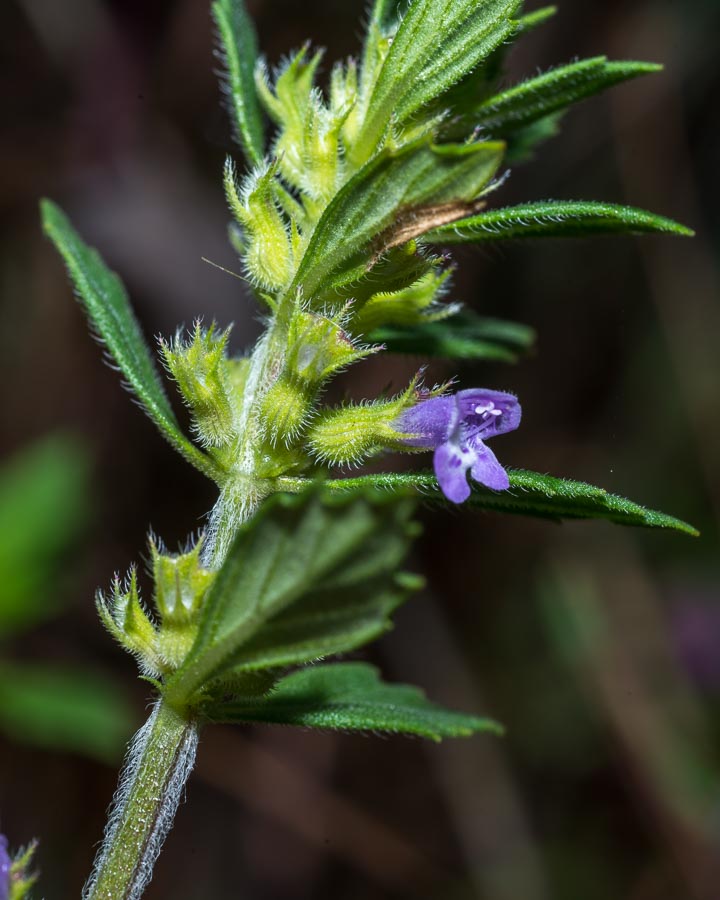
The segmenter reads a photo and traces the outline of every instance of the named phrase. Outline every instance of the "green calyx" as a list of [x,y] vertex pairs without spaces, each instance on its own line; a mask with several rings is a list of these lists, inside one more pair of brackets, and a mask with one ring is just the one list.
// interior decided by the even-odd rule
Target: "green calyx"
[[200,323],[196,323],[190,339],[185,342],[179,334],[171,343],[161,341],[161,351],[168,370],[176,382],[182,396],[192,415],[194,428],[202,444],[207,447],[223,447],[232,441],[237,402],[241,397],[234,388],[237,363],[229,360],[226,353],[229,329],[217,336],[214,325],[208,330],[202,330]]
[[29,893],[37,881],[38,877],[37,873],[31,870],[38,843],[34,841],[25,848],[21,850],[12,858],[8,875],[8,900],[29,900]]
[[136,569],[132,568],[123,584],[116,576],[109,596],[98,595],[98,607],[103,624],[122,647],[135,656],[143,674],[155,678],[166,677],[181,665],[196,637],[204,599],[215,575],[201,564],[202,540],[198,541],[188,553],[170,554],[162,551],[155,541],[150,540],[151,571],[154,585],[152,615],[142,603]]
[[313,454],[321,463],[331,466],[348,466],[357,465],[384,450],[406,450],[407,446],[403,442],[395,424],[399,416],[421,399],[427,399],[442,393],[442,388],[420,392],[418,385],[419,375],[405,391],[393,398],[361,404],[349,404],[340,408],[322,410],[313,422],[307,433],[307,439]]

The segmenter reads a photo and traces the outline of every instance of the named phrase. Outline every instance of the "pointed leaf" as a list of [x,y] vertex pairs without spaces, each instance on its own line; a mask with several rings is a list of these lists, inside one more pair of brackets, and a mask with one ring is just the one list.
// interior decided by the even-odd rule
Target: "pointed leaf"
[[[693,536],[700,534],[694,527],[678,519],[660,512],[649,510],[629,500],[609,493],[604,489],[583,483],[522,470],[509,471],[510,490],[495,492],[473,483],[473,492],[467,503],[474,508],[557,520],[568,519],[604,519],[621,525],[667,529]],[[448,504],[433,474],[383,474],[350,479],[339,479],[326,482],[327,487],[338,492],[364,490],[370,486],[403,494],[420,493],[426,500]]]
[[249,163],[254,166],[262,161],[264,153],[264,132],[262,115],[255,85],[255,70],[258,54],[257,38],[252,20],[246,10],[243,0],[217,0],[212,7],[212,13],[218,28],[221,44],[221,54],[225,62],[226,72],[225,88],[229,101],[236,137],[243,149]]
[[527,33],[544,24],[550,19],[555,16],[559,8],[555,6],[544,7],[522,16],[518,20],[518,28],[523,34]]
[[426,105],[435,100],[477,66],[516,31],[517,23],[511,18],[517,6],[517,0],[486,0],[480,3],[475,0],[415,0],[409,7],[401,22],[373,89],[363,127],[354,151],[368,159],[380,143],[391,120],[402,124]]
[[520,205],[486,212],[434,230],[423,237],[424,242],[437,245],[492,242],[511,239],[545,237],[582,237],[598,234],[620,234],[665,233],[683,236],[693,236],[693,231],[669,219],[636,208],[599,202],[571,201],[547,201]]
[[520,354],[528,351],[535,342],[535,331],[529,327],[514,323],[482,318],[469,310],[464,310],[458,314],[446,319],[406,327],[396,326],[380,328],[370,333],[367,338],[370,342],[383,344],[390,352],[434,357],[473,360],[490,360],[515,363]]
[[437,741],[450,737],[464,737],[481,732],[503,733],[501,727],[491,720],[446,710],[429,702],[420,689],[408,685],[383,683],[375,667],[360,663],[344,663],[305,668],[281,680],[268,696],[254,704],[248,702],[221,704],[206,709],[207,718],[221,722],[263,722],[348,731],[382,731],[420,736]]
[[356,257],[360,251],[377,258],[388,249],[408,242],[430,228],[441,214],[452,220],[457,219],[493,178],[502,161],[505,145],[501,143],[482,143],[436,147],[425,141],[407,146],[396,153],[384,152],[363,168],[342,188],[329,205],[316,227],[302,260],[291,289],[302,287],[305,297],[313,297],[328,277],[348,268],[347,281],[357,280],[368,263],[363,260],[358,264]]
[[[358,645],[388,627],[388,618],[406,590],[394,580],[413,531],[410,521],[413,501],[371,491],[333,497],[321,489],[294,496],[279,494],[267,501],[254,518],[242,526],[204,603],[199,635],[184,664],[166,685],[169,698],[185,702],[207,682],[240,664],[250,668],[300,660],[302,638],[310,658]],[[348,595],[347,615],[336,612]]]
[[182,432],[163,387],[158,371],[130,305],[126,291],[117,275],[108,269],[97,252],[84,243],[61,210],[49,200],[44,200],[41,205],[43,228],[64,259],[71,279],[92,326],[106,346],[110,355],[149,416],[174,448],[203,473],[217,480],[220,474],[215,463],[191,443]]
[[488,134],[496,138],[503,137],[538,120],[624,81],[660,71],[662,67],[653,64],[637,62],[608,62],[606,57],[597,57],[561,66],[535,78],[529,79],[510,89],[487,99],[473,110],[467,117],[469,126],[481,128]]

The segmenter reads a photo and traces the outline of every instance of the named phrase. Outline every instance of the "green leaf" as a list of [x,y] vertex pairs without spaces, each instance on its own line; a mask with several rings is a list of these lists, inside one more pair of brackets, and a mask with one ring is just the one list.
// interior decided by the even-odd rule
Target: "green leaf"
[[[699,532],[692,526],[674,517],[648,509],[598,487],[523,470],[509,471],[510,490],[496,492],[472,482],[473,492],[466,505],[474,508],[544,518],[557,521],[565,519],[603,519],[622,525],[666,529],[697,537]],[[350,479],[337,479],[325,483],[329,489],[340,492],[363,490],[373,487],[404,495],[420,493],[426,500],[449,505],[433,474],[383,474]]]
[[393,547],[393,558],[375,578],[353,577],[351,569],[317,589],[308,591],[299,602],[268,620],[252,638],[242,645],[232,659],[232,672],[237,673],[300,664],[351,651],[378,638],[391,627],[391,616],[410,594],[424,586],[421,578],[405,573],[394,574],[389,569],[400,560],[401,556]]
[[375,0],[374,6],[371,16],[370,21],[378,24],[382,29],[386,29],[393,25],[400,16],[403,0]]
[[250,669],[310,659],[353,648],[387,629],[389,616],[408,590],[408,585],[396,575],[413,532],[410,519],[414,505],[411,500],[370,491],[335,497],[322,490],[313,490],[296,496],[280,494],[267,501],[256,515],[240,529],[204,603],[199,635],[181,669],[169,680],[166,690],[169,700],[184,703],[210,681],[241,665]]
[[517,6],[517,0],[434,0],[416,0],[409,7],[398,29],[373,89],[362,129],[354,150],[364,158],[369,158],[382,140],[391,119],[399,124],[404,123],[424,106],[435,100],[471,71],[516,31],[517,23],[511,18]]
[[113,682],[94,670],[77,668],[68,669],[26,664],[20,665],[1,663],[0,668],[0,730],[12,740],[54,750],[75,752],[113,765],[121,759],[124,747],[133,730],[134,716],[126,695]]
[[340,306],[352,299],[355,308],[361,311],[365,303],[379,292],[392,293],[411,287],[432,271],[436,258],[426,251],[418,252],[417,242],[413,241],[391,249],[385,253],[368,269],[367,253],[359,253],[346,264],[342,271],[324,281],[317,295],[318,301],[328,306]]
[[534,343],[536,335],[532,328],[514,323],[480,317],[470,310],[464,310],[458,314],[446,319],[406,327],[396,326],[379,328],[366,337],[372,344],[381,343],[391,352],[445,358],[472,360],[490,360],[515,363],[520,354],[528,351]]
[[[424,223],[430,228],[435,205],[457,201],[460,211],[463,204],[475,199],[493,178],[502,161],[505,145],[501,143],[433,146],[426,140],[405,147],[397,153],[383,152],[348,181],[328,206],[316,227],[295,277],[291,290],[302,287],[305,297],[313,297],[328,278],[348,268],[347,282],[357,279],[366,266],[371,243],[377,257],[390,248],[409,241],[422,232]],[[368,251],[358,270],[357,253]]]
[[212,6],[212,13],[218,28],[221,44],[221,51],[226,67],[226,91],[229,101],[236,136],[250,164],[257,165],[262,161],[264,154],[264,132],[262,115],[255,87],[255,70],[258,54],[257,38],[252,20],[246,10],[243,0],[217,0]]
[[108,269],[97,252],[84,243],[61,210],[48,199],[41,202],[43,228],[64,259],[71,279],[93,327],[106,346],[110,354],[147,413],[173,447],[189,462],[209,477],[218,480],[220,473],[216,464],[189,441],[182,432],[165,392],[153,359],[130,305],[125,289],[117,275]]
[[561,111],[538,120],[521,129],[512,132],[507,139],[507,148],[506,161],[508,165],[513,165],[526,162],[533,157],[535,149],[541,144],[557,136],[560,132],[560,124],[565,111]]
[[608,62],[606,57],[598,57],[561,66],[535,78],[529,79],[510,89],[487,99],[473,110],[467,117],[470,125],[481,128],[495,138],[505,137],[512,132],[617,84],[643,75],[660,71],[662,67],[654,64],[635,62]]
[[599,234],[617,234],[666,233],[681,236],[693,236],[693,231],[669,219],[636,208],[599,202],[571,201],[548,201],[525,204],[489,211],[433,230],[424,236],[423,241],[435,245],[492,242],[511,239],[546,237],[582,237]]
[[69,436],[53,435],[21,451],[0,468],[0,637],[6,637],[57,613],[62,584],[60,565],[63,555],[78,537],[88,518],[91,493],[89,487],[89,461],[84,447]]
[[380,731],[420,736],[437,741],[450,737],[467,737],[479,732],[503,733],[501,727],[491,720],[446,710],[429,702],[420,689],[408,685],[383,683],[374,667],[359,662],[306,667],[281,680],[270,694],[255,704],[247,702],[220,704],[209,707],[206,713],[211,720],[223,722],[263,722],[348,731]]
[[559,8],[555,6],[544,7],[522,16],[518,20],[518,30],[524,34],[528,33],[544,24],[550,19],[555,16]]

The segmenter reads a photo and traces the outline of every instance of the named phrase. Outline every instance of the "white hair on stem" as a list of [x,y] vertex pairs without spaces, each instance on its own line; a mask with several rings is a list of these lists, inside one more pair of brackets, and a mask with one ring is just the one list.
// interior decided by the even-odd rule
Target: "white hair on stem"
[[[153,737],[162,701],[158,699],[148,720],[135,735],[129,747],[125,764],[112,804],[102,843],[95,860],[93,870],[83,890],[81,900],[139,900],[152,876],[154,866],[174,819],[185,785],[194,765],[198,743],[198,728],[196,723],[186,720],[179,739],[174,734],[165,734],[166,741],[163,749],[154,745],[149,768],[147,751]],[[120,866],[112,860],[121,830],[124,826],[128,807],[138,786],[145,792],[152,791],[153,798],[152,816],[143,839],[144,846],[122,897],[99,886],[100,877]],[[152,761],[157,759],[161,749],[173,759],[160,770],[152,768]],[[140,819],[137,830],[141,833],[148,819]]]

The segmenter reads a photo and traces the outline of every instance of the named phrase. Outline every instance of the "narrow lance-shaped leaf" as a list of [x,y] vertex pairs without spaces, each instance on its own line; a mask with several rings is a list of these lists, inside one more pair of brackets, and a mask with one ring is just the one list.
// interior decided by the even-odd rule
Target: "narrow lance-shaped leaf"
[[255,85],[255,70],[258,54],[257,39],[253,23],[245,8],[243,0],[217,0],[212,7],[212,13],[218,28],[221,42],[221,51],[226,67],[225,89],[227,94],[237,139],[242,147],[249,162],[253,165],[258,165],[264,156],[264,137],[263,120]]
[[370,342],[383,344],[390,352],[442,358],[473,360],[490,360],[506,362],[516,362],[520,354],[528,351],[536,341],[533,328],[515,323],[483,318],[468,310],[464,310],[458,314],[443,320],[404,327],[400,326],[383,327],[370,333],[367,338]]
[[[460,115],[467,110],[475,108],[481,100],[496,90],[498,80],[503,78],[506,60],[516,38],[524,36],[539,27],[552,17],[557,11],[556,7],[546,7],[524,15],[519,15],[519,10],[514,13],[516,17],[514,33],[500,45],[459,83],[455,85],[433,105],[433,110],[439,112],[451,110]],[[462,137],[473,130],[473,126],[452,130],[452,118],[441,130],[441,134],[458,134]]]
[[362,131],[350,155],[355,161],[369,158],[380,143],[391,119],[403,123],[430,102],[435,100],[474,68],[514,32],[517,26],[512,17],[518,0],[490,0],[480,3],[475,0],[415,0],[410,6],[399,27],[370,97]]
[[518,238],[563,237],[582,237],[600,234],[666,233],[681,236],[693,236],[693,231],[669,219],[636,208],[600,202],[570,201],[546,201],[519,205],[485,212],[433,230],[424,236],[423,241],[436,245],[471,243],[484,243]]
[[97,252],[84,243],[61,210],[49,200],[44,200],[41,205],[43,228],[63,257],[76,290],[93,327],[149,416],[174,448],[203,473],[216,480],[221,474],[214,462],[191,443],[182,432],[162,385],[157,368],[130,305],[126,291],[117,275],[108,269]]
[[481,128],[494,138],[504,137],[510,132],[523,127],[617,84],[644,75],[660,71],[662,67],[654,64],[638,62],[608,62],[604,56],[573,63],[557,68],[535,78],[529,79],[502,93],[488,98],[465,117],[471,126]]
[[527,33],[544,24],[556,14],[558,10],[556,6],[544,7],[522,16],[518,20],[518,30],[523,34]]
[[[698,533],[694,527],[674,517],[652,510],[595,486],[522,470],[509,470],[510,490],[496,492],[475,484],[468,505],[475,508],[556,520],[569,519],[604,519],[622,525],[667,529],[697,537]],[[328,487],[339,492],[365,490],[370,486],[399,493],[419,493],[427,500],[448,505],[433,474],[387,474],[348,479],[339,479],[326,482]]]
[[[293,282],[293,289],[301,287],[307,297],[313,296],[329,276],[343,269],[359,251],[368,250],[370,243],[376,256],[413,239],[440,219],[452,220],[460,217],[492,179],[501,164],[505,146],[498,142],[436,147],[424,141],[407,147],[395,154],[386,152],[361,169],[341,190],[329,205],[316,227]],[[348,282],[360,276],[367,263],[367,252],[361,261],[359,273],[354,270],[347,277]]]
[[[317,489],[297,496],[277,495],[264,504],[254,518],[241,527],[206,599],[198,637],[184,664],[167,684],[166,691],[171,700],[186,703],[203,685],[238,666],[252,669],[298,661],[352,648],[382,632],[388,626],[388,617],[407,591],[407,585],[397,584],[396,575],[412,534],[410,519],[413,501],[371,491],[338,497]],[[338,609],[338,595],[348,599],[348,610]]]
[[343,663],[305,668],[281,680],[269,695],[253,703],[247,700],[209,706],[204,712],[210,720],[222,722],[263,722],[348,731],[381,731],[419,736],[437,741],[450,737],[464,737],[481,732],[503,733],[501,727],[491,720],[444,709],[429,702],[421,690],[409,685],[384,683],[374,667],[360,663]]

